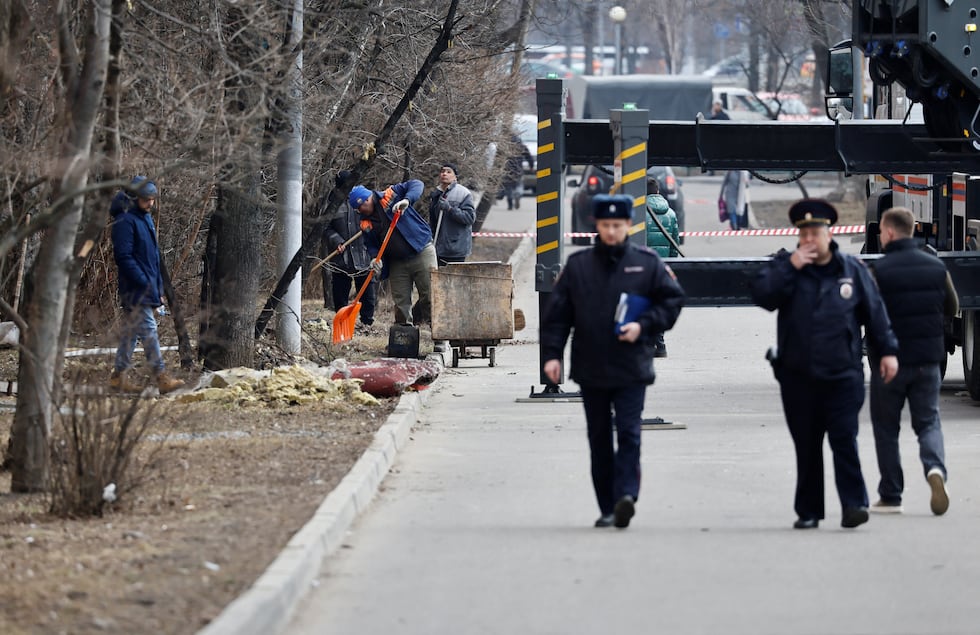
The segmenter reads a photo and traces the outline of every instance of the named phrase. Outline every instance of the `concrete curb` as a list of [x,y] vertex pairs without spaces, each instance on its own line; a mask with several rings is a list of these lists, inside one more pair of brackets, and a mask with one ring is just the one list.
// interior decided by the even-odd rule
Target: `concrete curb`
[[206,627],[198,631],[198,635],[266,635],[279,632],[286,627],[296,608],[318,574],[322,560],[338,548],[356,517],[367,508],[395,459],[398,451],[403,448],[429,394],[429,390],[403,394],[395,409],[376,433],[372,443],[334,490],[330,492],[307,523],[292,538],[283,550],[249,589],[225,607],[221,614]]

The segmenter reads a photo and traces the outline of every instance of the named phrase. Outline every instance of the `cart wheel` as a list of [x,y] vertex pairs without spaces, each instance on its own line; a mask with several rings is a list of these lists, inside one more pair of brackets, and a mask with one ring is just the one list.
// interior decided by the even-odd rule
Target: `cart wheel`
[[489,366],[494,368],[495,364],[495,347],[493,347],[489,349]]
[[453,348],[452,353],[452,367],[458,367],[460,353],[458,348]]

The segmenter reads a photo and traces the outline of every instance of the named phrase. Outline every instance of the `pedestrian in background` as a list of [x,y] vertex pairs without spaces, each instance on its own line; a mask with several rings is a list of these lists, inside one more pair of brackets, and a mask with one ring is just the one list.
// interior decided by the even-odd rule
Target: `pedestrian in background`
[[[913,237],[915,220],[911,210],[897,206],[884,212],[879,223],[881,244],[885,255],[871,266],[899,343],[899,370],[893,381],[886,383],[873,372],[870,384],[870,407],[880,479],[878,487],[880,499],[870,507],[873,512],[901,513],[904,481],[900,458],[899,435],[902,410],[907,400],[913,430],[917,436],[923,472],[931,490],[930,507],[933,514],[942,515],[948,510],[949,499],[946,487],[947,473],[938,401],[942,377],[941,364],[946,356],[944,318],[955,316],[959,310],[957,294],[945,266],[938,257],[921,249]],[[880,355],[874,347],[869,347],[869,358],[874,363]]]
[[158,195],[158,187],[145,176],[136,176],[130,184],[128,190],[117,193],[110,205],[111,225],[111,237],[114,259],[118,269],[118,293],[123,313],[121,334],[109,383],[110,388],[123,392],[140,392],[143,388],[129,379],[129,372],[137,341],[141,342],[159,392],[164,395],[179,388],[185,384],[166,372],[160,348],[155,311],[164,304],[164,291],[156,232],[151,213]]
[[749,227],[748,211],[749,201],[748,189],[750,173],[746,170],[728,170],[723,179],[719,198],[724,204],[731,230],[745,229]]
[[751,286],[753,300],[764,309],[777,312],[777,355],[770,357],[780,388],[784,412],[795,449],[797,474],[794,508],[798,517],[793,526],[797,529],[814,529],[824,517],[823,439],[826,434],[833,454],[835,481],[842,510],[841,526],[852,529],[868,521],[868,496],[859,461],[857,442],[859,412],[864,400],[861,326],[865,327],[868,339],[881,357],[875,370],[885,384],[893,380],[898,370],[897,343],[884,304],[868,269],[855,257],[841,252],[829,231],[837,219],[837,211],[830,203],[817,199],[803,199],[789,209],[790,220],[799,230],[799,244],[794,252],[780,251],[757,275]]
[[510,141],[510,151],[505,162],[503,185],[504,194],[507,200],[507,210],[519,209],[523,192],[523,177],[526,164],[528,170],[533,171],[535,167],[535,161],[528,148],[517,134],[512,134]]
[[[348,200],[351,208],[357,210],[362,221],[368,221],[368,228],[365,233],[365,242],[372,256],[377,254],[392,220],[396,206],[403,210],[382,258],[395,305],[395,322],[399,324],[417,324],[431,320],[431,270],[437,267],[436,251],[433,245],[431,228],[413,206],[423,194],[424,184],[418,180],[411,180],[392,185],[380,192],[373,191],[362,185],[352,187]],[[413,316],[412,305],[413,287],[418,293],[417,311]]]
[[472,250],[472,229],[476,216],[475,208],[470,190],[458,182],[458,171],[456,165],[446,161],[440,168],[438,187],[430,194],[429,223],[432,228],[438,264],[440,267],[450,263],[464,262]]
[[730,116],[724,110],[722,102],[719,100],[715,100],[712,105],[712,110],[710,118],[712,120],[730,120]]
[[[656,178],[647,178],[647,190],[646,207],[654,216],[646,221],[646,245],[663,258],[678,256],[679,231],[676,214],[670,207],[668,202],[660,193],[659,183]],[[660,358],[668,357],[663,333],[658,333],[655,342],[655,357]]]
[[[348,304],[352,288],[360,289],[367,279],[372,256],[368,251],[363,237],[359,237],[344,248],[345,243],[359,232],[361,219],[359,213],[351,208],[348,201],[343,201],[337,215],[326,226],[322,243],[323,251],[321,258],[338,249],[340,256],[321,268],[324,297],[328,296],[328,285],[332,302],[332,307],[325,302],[325,308],[333,308],[336,312]],[[358,318],[362,324],[369,326],[373,324],[377,297],[377,282],[372,278],[360,300],[362,305]],[[336,186],[340,188],[349,177],[350,172],[343,170],[336,176]]]
[[[627,528],[635,512],[640,486],[640,459],[641,417],[647,385],[654,383],[654,337],[674,326],[685,297],[673,274],[656,253],[628,243],[634,201],[628,196],[597,195],[592,203],[599,238],[594,247],[571,255],[556,282],[540,330],[543,370],[548,380],[557,385],[561,378],[564,347],[571,333],[571,376],[580,386],[587,423],[592,480],[600,512],[594,526]],[[623,294],[635,310],[621,320],[623,326],[617,326],[617,308]]]

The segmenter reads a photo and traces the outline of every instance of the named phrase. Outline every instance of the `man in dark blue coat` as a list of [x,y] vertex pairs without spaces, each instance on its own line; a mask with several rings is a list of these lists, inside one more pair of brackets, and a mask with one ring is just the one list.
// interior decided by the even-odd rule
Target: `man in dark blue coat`
[[[942,515],[948,510],[949,499],[945,484],[947,475],[938,403],[941,381],[941,364],[946,356],[944,317],[954,317],[959,310],[957,294],[945,266],[939,258],[922,250],[913,237],[915,218],[910,210],[898,207],[885,211],[880,220],[880,238],[885,256],[872,264],[875,277],[900,345],[898,356],[900,367],[895,380],[886,384],[878,376],[872,376],[869,401],[880,477],[878,488],[880,498],[871,508],[872,512],[901,513],[904,483],[899,450],[899,431],[903,405],[908,401],[912,428],[917,436],[923,472],[931,490],[930,506],[933,514]],[[878,352],[871,346],[868,357],[873,361],[878,358]]]
[[799,230],[799,244],[794,252],[781,251],[760,272],[751,285],[754,301],[767,311],[777,310],[777,356],[772,362],[780,386],[783,408],[796,451],[797,479],[794,507],[798,516],[794,529],[814,529],[824,517],[823,439],[826,434],[833,454],[835,481],[842,509],[842,527],[854,528],[868,521],[868,497],[857,453],[858,413],[864,401],[861,326],[866,328],[869,341],[882,354],[877,371],[886,383],[893,379],[898,369],[897,343],[883,303],[871,275],[858,258],[841,252],[831,237],[830,227],[837,219],[836,209],[826,201],[806,198],[790,207],[790,220]]
[[138,340],[142,342],[146,356],[160,393],[165,394],[182,386],[183,382],[166,373],[161,353],[154,311],[164,303],[164,294],[156,232],[151,214],[158,192],[156,185],[145,177],[136,176],[126,191],[121,191],[114,197],[109,212],[113,216],[111,233],[114,257],[118,270],[118,292],[123,311],[122,331],[109,384],[111,388],[125,392],[140,392],[141,386],[130,381],[128,372],[132,364],[132,356]]
[[[640,485],[640,446],[641,418],[647,386],[655,381],[653,362],[657,335],[673,327],[682,307],[685,296],[672,272],[655,252],[628,243],[634,201],[628,196],[597,195],[592,201],[599,239],[593,248],[572,254],[557,280],[540,329],[544,375],[556,385],[560,380],[564,347],[572,330],[570,377],[580,385],[587,422],[592,478],[600,513],[594,526],[627,528],[634,513]],[[623,296],[638,312],[617,323],[617,309]],[[612,444],[615,429],[617,445]]]

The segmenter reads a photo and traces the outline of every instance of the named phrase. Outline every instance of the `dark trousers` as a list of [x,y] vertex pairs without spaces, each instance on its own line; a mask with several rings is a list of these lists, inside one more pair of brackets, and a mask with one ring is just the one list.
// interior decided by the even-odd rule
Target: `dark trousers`
[[798,516],[805,519],[824,519],[823,439],[826,434],[833,455],[835,482],[842,508],[868,506],[868,496],[861,470],[857,447],[858,415],[864,400],[863,378],[828,381],[820,380],[782,369],[779,379],[784,412],[796,452],[797,478],[794,508]]
[[920,460],[926,475],[931,468],[940,468],[945,478],[944,444],[940,421],[938,402],[941,383],[941,371],[938,363],[919,365],[900,365],[898,375],[886,385],[877,373],[872,373],[869,403],[874,433],[877,461],[881,477],[878,487],[878,493],[883,501],[894,504],[901,503],[904,486],[904,478],[900,460],[899,437],[901,416],[904,404],[908,401],[912,428],[918,439]]
[[[646,388],[643,383],[612,388],[588,388],[582,385],[581,390],[586,417],[591,457],[591,475],[599,507],[603,515],[613,514],[615,502],[625,495],[638,499],[641,474],[640,462],[641,418]],[[613,434],[615,429],[616,439],[615,448]]]
[[[335,312],[338,311],[349,303],[352,284],[359,290],[368,276],[366,272],[352,276],[344,272],[334,270],[331,275],[331,287]],[[376,294],[377,282],[373,279],[361,298],[360,321],[366,325],[373,324],[376,304]]]

